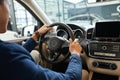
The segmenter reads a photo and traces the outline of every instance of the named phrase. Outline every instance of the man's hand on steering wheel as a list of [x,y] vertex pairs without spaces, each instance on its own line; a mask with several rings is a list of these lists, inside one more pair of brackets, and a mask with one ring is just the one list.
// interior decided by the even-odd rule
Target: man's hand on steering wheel
[[82,48],[79,43],[77,38],[76,40],[75,38],[74,42],[71,38],[70,41],[69,50],[71,54],[78,54],[76,55],[80,56],[82,49]]
[[51,29],[52,31],[52,27],[50,27],[45,25],[43,26],[39,29],[38,30],[39,33],[42,37],[42,33],[43,34],[50,31]]
[[53,27],[51,27],[44,25],[36,31],[35,32],[32,36],[32,38],[36,41],[37,41],[39,37],[43,35],[43,34],[48,32],[53,29],[51,28]]

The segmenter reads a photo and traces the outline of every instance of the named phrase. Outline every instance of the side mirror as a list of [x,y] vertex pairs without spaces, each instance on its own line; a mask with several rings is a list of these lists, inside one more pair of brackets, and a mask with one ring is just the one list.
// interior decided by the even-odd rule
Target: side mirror
[[23,27],[22,32],[22,36],[23,36],[27,37],[28,35],[28,37],[32,35],[33,34],[35,30],[35,26],[32,25],[32,26]]

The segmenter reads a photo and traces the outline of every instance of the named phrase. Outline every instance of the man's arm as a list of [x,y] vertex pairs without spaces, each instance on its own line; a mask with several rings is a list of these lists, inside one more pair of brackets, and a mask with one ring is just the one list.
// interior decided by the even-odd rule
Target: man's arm
[[70,58],[70,61],[67,69],[65,73],[66,74],[68,74],[71,80],[81,80],[82,76],[82,63],[81,59],[78,55],[74,54],[72,54]]
[[22,46],[25,48],[30,52],[34,49],[37,44],[36,41],[38,41],[39,37],[43,35],[44,33],[49,32],[52,28],[53,27],[49,27],[44,25],[45,26],[43,26],[36,31],[34,33],[31,38],[27,40],[25,44]]
[[[70,41],[70,53],[71,51],[70,61],[67,69],[65,73],[56,72],[49,69],[43,68],[43,67],[39,65],[35,65],[37,64],[32,60],[30,55],[26,55],[30,53],[28,53],[21,48],[21,50],[17,48],[16,49],[18,49],[19,52],[17,52],[19,54],[12,54],[12,56],[14,56],[12,60],[11,62],[10,60],[11,68],[10,66],[11,70],[10,68],[12,74],[10,75],[14,75],[15,80],[80,80],[82,75],[82,62],[80,57],[80,53],[82,49],[81,48],[77,41],[78,40],[73,40],[75,41]],[[16,53],[16,52],[17,50],[15,50],[15,52],[12,53]],[[72,53],[73,52],[75,53]]]
[[[70,61],[70,62],[67,69],[65,73],[61,73],[57,72],[47,69],[40,67],[39,66],[38,73],[37,72],[36,77],[34,77],[34,80],[41,80],[39,79],[46,80],[81,80],[82,72],[82,67],[81,58],[78,56],[74,54],[72,56],[71,54]],[[40,70],[41,68],[41,71]],[[41,76],[40,74],[41,73]]]
[[50,69],[45,68],[41,67],[43,66],[37,65],[30,59],[30,57],[23,54],[19,54],[21,55],[18,55],[18,57],[14,59],[11,63],[12,64],[11,67],[12,74],[10,74],[15,76],[13,77],[17,80],[80,80],[81,78],[82,72],[81,74],[82,70],[82,66],[81,59],[78,55],[74,54],[71,55],[69,64],[67,69],[65,73],[61,73],[50,70]]
[[34,49],[37,44],[35,40],[33,38],[29,38],[25,43],[24,45],[23,43],[23,46],[26,50],[30,52]]
[[[73,42],[70,38],[70,45],[69,49],[71,54],[70,61],[67,69],[65,73],[61,73],[53,71],[49,69],[44,68],[35,64],[35,63],[28,59],[23,60],[22,63],[26,63],[28,65],[23,65],[23,71],[21,69],[20,71],[24,73],[22,74],[25,74],[25,71],[24,70],[26,70],[26,74],[28,74],[30,76],[29,79],[30,80],[30,79],[35,80],[80,80],[82,75],[82,62],[80,56],[82,49],[82,48],[78,42],[78,41],[76,38]],[[48,29],[48,27],[43,27],[40,29],[40,32],[45,30],[41,30],[44,29],[47,31],[46,29]],[[32,39],[36,39],[38,38],[34,38]],[[26,78],[27,79],[28,79],[27,75]],[[19,67],[18,64],[17,66]],[[24,76],[26,75],[22,75]],[[31,76],[32,75],[34,76]]]

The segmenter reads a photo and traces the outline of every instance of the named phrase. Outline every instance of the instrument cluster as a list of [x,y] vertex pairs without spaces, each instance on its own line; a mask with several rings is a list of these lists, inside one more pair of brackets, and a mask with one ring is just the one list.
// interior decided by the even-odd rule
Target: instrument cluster
[[[80,39],[78,40],[80,41],[82,37],[83,39],[84,34],[85,35],[83,31],[84,30],[80,30],[82,29],[78,26],[76,25],[69,25],[71,28],[74,34],[74,38]],[[68,41],[69,39],[70,38],[68,33],[66,29],[62,28],[59,27],[57,30],[57,36],[59,36],[67,39]]]

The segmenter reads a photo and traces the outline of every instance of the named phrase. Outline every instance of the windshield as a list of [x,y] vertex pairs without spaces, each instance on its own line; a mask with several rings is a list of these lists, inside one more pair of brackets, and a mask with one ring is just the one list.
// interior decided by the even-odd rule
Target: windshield
[[60,22],[69,23],[67,24],[71,23],[76,24],[80,26],[84,26],[86,28],[90,27],[94,27],[96,22],[98,21],[107,20],[120,20],[120,1],[118,0],[36,0],[36,1],[41,8],[43,9],[50,19],[54,22]]

